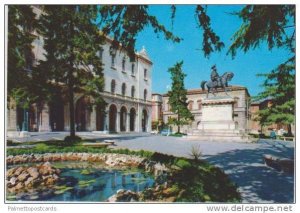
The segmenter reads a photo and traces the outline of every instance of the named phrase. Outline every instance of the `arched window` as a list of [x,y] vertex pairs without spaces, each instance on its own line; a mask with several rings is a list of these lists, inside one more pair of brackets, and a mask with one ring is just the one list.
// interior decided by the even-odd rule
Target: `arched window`
[[144,89],[144,98],[145,102],[147,98],[147,91],[148,90]]
[[134,98],[135,96],[135,87],[133,85],[131,88],[131,97]]
[[122,95],[125,96],[126,94],[126,84],[124,82],[122,85]]
[[114,94],[115,94],[115,91],[116,83],[114,79],[111,81],[111,93]]
[[198,106],[198,110],[201,110],[202,108],[202,101],[200,100],[197,101]]
[[188,108],[189,110],[193,110],[193,101],[192,100],[188,102]]

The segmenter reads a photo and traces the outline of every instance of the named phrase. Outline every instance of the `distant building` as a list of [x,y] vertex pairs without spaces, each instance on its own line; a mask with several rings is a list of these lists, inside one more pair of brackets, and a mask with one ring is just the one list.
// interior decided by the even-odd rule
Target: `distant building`
[[152,120],[153,122],[157,121],[162,120],[163,113],[162,108],[162,101],[163,103],[162,96],[159,94],[156,93],[152,94]]
[[[262,126],[258,120],[257,122],[257,114],[259,110],[262,110],[268,108],[272,106],[272,100],[273,99],[269,98],[261,101],[252,102],[250,108],[250,121],[249,125],[250,133],[256,134],[263,133],[267,134],[268,135],[272,130],[276,130],[279,135],[283,134],[283,133],[288,131],[288,126],[280,123],[267,125],[266,126]],[[292,131],[294,134],[294,125],[292,125]]]

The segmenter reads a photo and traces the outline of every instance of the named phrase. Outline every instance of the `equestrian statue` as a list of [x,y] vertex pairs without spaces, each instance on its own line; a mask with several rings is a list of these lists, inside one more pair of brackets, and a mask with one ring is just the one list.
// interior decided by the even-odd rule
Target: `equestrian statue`
[[211,69],[211,81],[203,81],[201,82],[201,86],[202,90],[205,90],[205,84],[207,88],[207,96],[208,98],[208,94],[211,93],[214,95],[215,95],[215,90],[216,92],[218,88],[223,88],[226,94],[227,94],[227,92],[228,82],[231,81],[234,75],[232,72],[226,72],[221,76],[220,77],[217,71],[216,66],[217,65],[213,65]]

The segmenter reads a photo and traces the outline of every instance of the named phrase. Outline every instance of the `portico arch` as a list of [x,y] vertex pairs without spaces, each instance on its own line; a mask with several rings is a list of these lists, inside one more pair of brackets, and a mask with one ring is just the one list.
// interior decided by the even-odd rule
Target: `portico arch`
[[146,109],[143,109],[142,114],[142,131],[145,132],[147,131],[148,125],[147,127],[148,119],[148,114]]
[[116,105],[112,104],[111,106],[110,104],[109,111],[109,131],[112,132],[116,132],[116,125],[117,113],[117,109]]
[[105,106],[97,106],[96,109],[96,130],[99,131],[104,131],[105,129]]
[[90,110],[89,108],[90,102],[89,98],[85,96],[83,96],[77,100],[75,110],[75,120],[76,130],[79,131],[87,131],[89,126]]
[[130,131],[135,131],[135,127],[136,115],[136,110],[133,108],[131,108],[130,113]]
[[126,131],[127,115],[127,110],[125,106],[122,106],[120,112],[120,131],[122,132]]

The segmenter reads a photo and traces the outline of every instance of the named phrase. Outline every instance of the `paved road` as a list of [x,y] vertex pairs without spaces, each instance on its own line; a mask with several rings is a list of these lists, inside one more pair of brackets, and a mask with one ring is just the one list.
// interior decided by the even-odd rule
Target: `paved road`
[[[264,165],[263,154],[270,154],[287,158],[294,158],[294,143],[278,141],[262,140],[255,144],[232,142],[208,142],[192,140],[181,138],[161,136],[157,136],[146,134],[105,135],[97,133],[82,132],[78,134],[85,139],[96,139],[100,140],[107,139],[112,139],[116,140],[116,148],[126,148],[134,150],[145,150],[154,151],[177,156],[190,157],[190,153],[193,146],[201,149],[203,158],[215,165],[223,169],[237,185],[239,190],[242,194],[243,202],[250,203],[289,203],[294,201],[294,177],[277,171]],[[59,133],[55,133],[39,134],[41,133],[32,134],[30,138],[25,139],[15,138],[10,138],[19,141],[37,141],[55,139],[63,139],[68,133]]]

